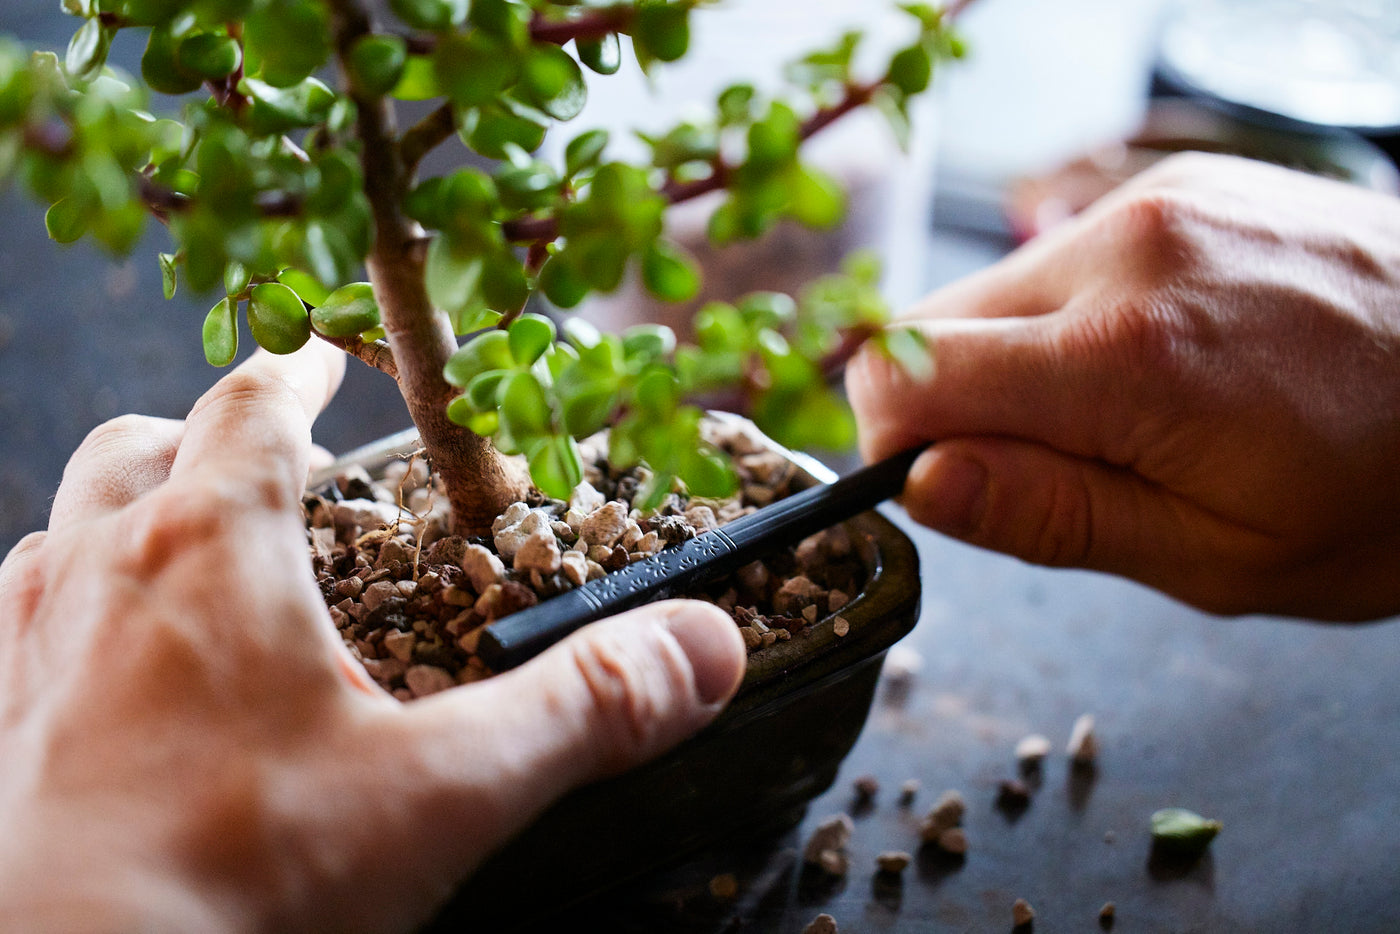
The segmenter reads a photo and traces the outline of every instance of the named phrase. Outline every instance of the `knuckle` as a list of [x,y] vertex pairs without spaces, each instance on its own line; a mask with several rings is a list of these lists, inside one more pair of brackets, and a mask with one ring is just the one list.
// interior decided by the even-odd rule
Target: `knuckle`
[[190,415],[191,420],[210,408],[227,408],[236,413],[253,409],[269,399],[285,396],[294,401],[296,392],[286,381],[274,375],[245,367],[235,370],[221,378],[214,388],[202,396],[195,404]]
[[679,674],[675,665],[665,664],[666,652],[659,646],[645,644],[652,637],[633,631],[629,640],[612,633],[583,640],[573,649],[572,661],[591,705],[596,727],[610,749],[622,759],[629,759],[655,750],[661,741],[664,723],[676,697],[682,696]]
[[231,519],[228,509],[221,506],[215,499],[188,495],[182,492],[173,494],[166,488],[147,498],[141,510],[132,513],[126,539],[130,573],[139,579],[149,579],[157,576],[181,554],[189,552],[226,535]]
[[134,441],[145,437],[152,433],[158,421],[151,417],[133,414],[125,414],[99,424],[88,433],[78,448],[78,454],[89,457],[125,450]]
[[1055,567],[1079,567],[1088,565],[1093,549],[1093,527],[1092,500],[1087,486],[1076,471],[1058,477],[1050,484],[1046,503],[1039,522],[1028,525],[1031,535],[1026,546],[1026,555],[1037,563]]
[[1107,234],[1119,242],[1128,244],[1131,249],[1156,266],[1178,267],[1199,254],[1199,245],[1193,229],[1199,217],[1200,210],[1193,196],[1179,188],[1168,186],[1157,186],[1136,191],[1113,202],[1106,218]]

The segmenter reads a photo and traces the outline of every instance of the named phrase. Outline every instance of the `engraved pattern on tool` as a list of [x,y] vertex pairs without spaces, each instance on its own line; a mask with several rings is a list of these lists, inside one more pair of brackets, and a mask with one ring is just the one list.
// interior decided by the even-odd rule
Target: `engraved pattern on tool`
[[683,577],[678,581],[673,579],[700,568],[706,561],[724,554],[738,551],[738,546],[729,535],[720,530],[712,529],[686,543],[681,548],[664,550],[619,572],[600,579],[591,587],[589,596],[600,601],[601,605],[610,605],[616,601],[643,594],[649,589],[664,582],[684,583]]

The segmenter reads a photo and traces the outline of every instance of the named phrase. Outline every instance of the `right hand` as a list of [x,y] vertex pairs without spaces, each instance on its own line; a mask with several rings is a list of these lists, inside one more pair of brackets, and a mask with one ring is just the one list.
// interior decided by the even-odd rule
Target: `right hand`
[[912,469],[902,499],[915,519],[967,541],[1043,564],[1096,568],[1135,578],[1212,612],[1262,611],[1331,619],[1370,619],[1400,611],[1400,200],[1238,158],[1192,155],[1168,160],[997,265],[927,298],[902,321],[920,328],[934,353],[934,375],[920,383],[874,352],[858,355],[846,377],[868,460],[932,441]]

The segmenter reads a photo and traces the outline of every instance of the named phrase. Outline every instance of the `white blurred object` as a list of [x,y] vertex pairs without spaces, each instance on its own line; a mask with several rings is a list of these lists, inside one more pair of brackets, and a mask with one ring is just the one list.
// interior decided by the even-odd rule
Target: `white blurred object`
[[1159,45],[1159,66],[1167,78],[1219,99],[1307,123],[1373,132],[1400,128],[1400,3],[1395,0],[1178,0],[1166,11]]

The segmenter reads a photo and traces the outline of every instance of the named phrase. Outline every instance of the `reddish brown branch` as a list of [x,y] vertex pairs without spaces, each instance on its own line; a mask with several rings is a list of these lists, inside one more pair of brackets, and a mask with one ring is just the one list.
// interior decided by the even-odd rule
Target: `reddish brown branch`
[[452,136],[456,129],[454,112],[450,104],[444,103],[420,120],[403,134],[399,144],[402,160],[407,174],[412,177],[418,165],[425,156],[439,145]]
[[597,9],[586,14],[563,20],[550,20],[536,13],[530,25],[530,35],[533,40],[561,45],[571,40],[586,42],[599,40],[610,34],[630,32],[635,13],[634,7],[627,3],[612,7]]
[[330,344],[339,348],[397,381],[399,380],[399,371],[391,349],[385,340],[367,342],[355,337],[347,338],[335,338],[327,336],[313,330],[313,334]]
[[[799,140],[804,141],[850,112],[869,102],[882,82],[874,82],[869,84],[848,86],[845,95],[837,103],[817,110],[800,125]],[[716,158],[710,174],[701,178],[683,182],[668,179],[659,192],[672,204],[688,201],[724,188],[734,168]],[[503,233],[509,241],[520,243],[550,242],[559,235],[558,218],[552,215],[517,219],[503,223]]]

